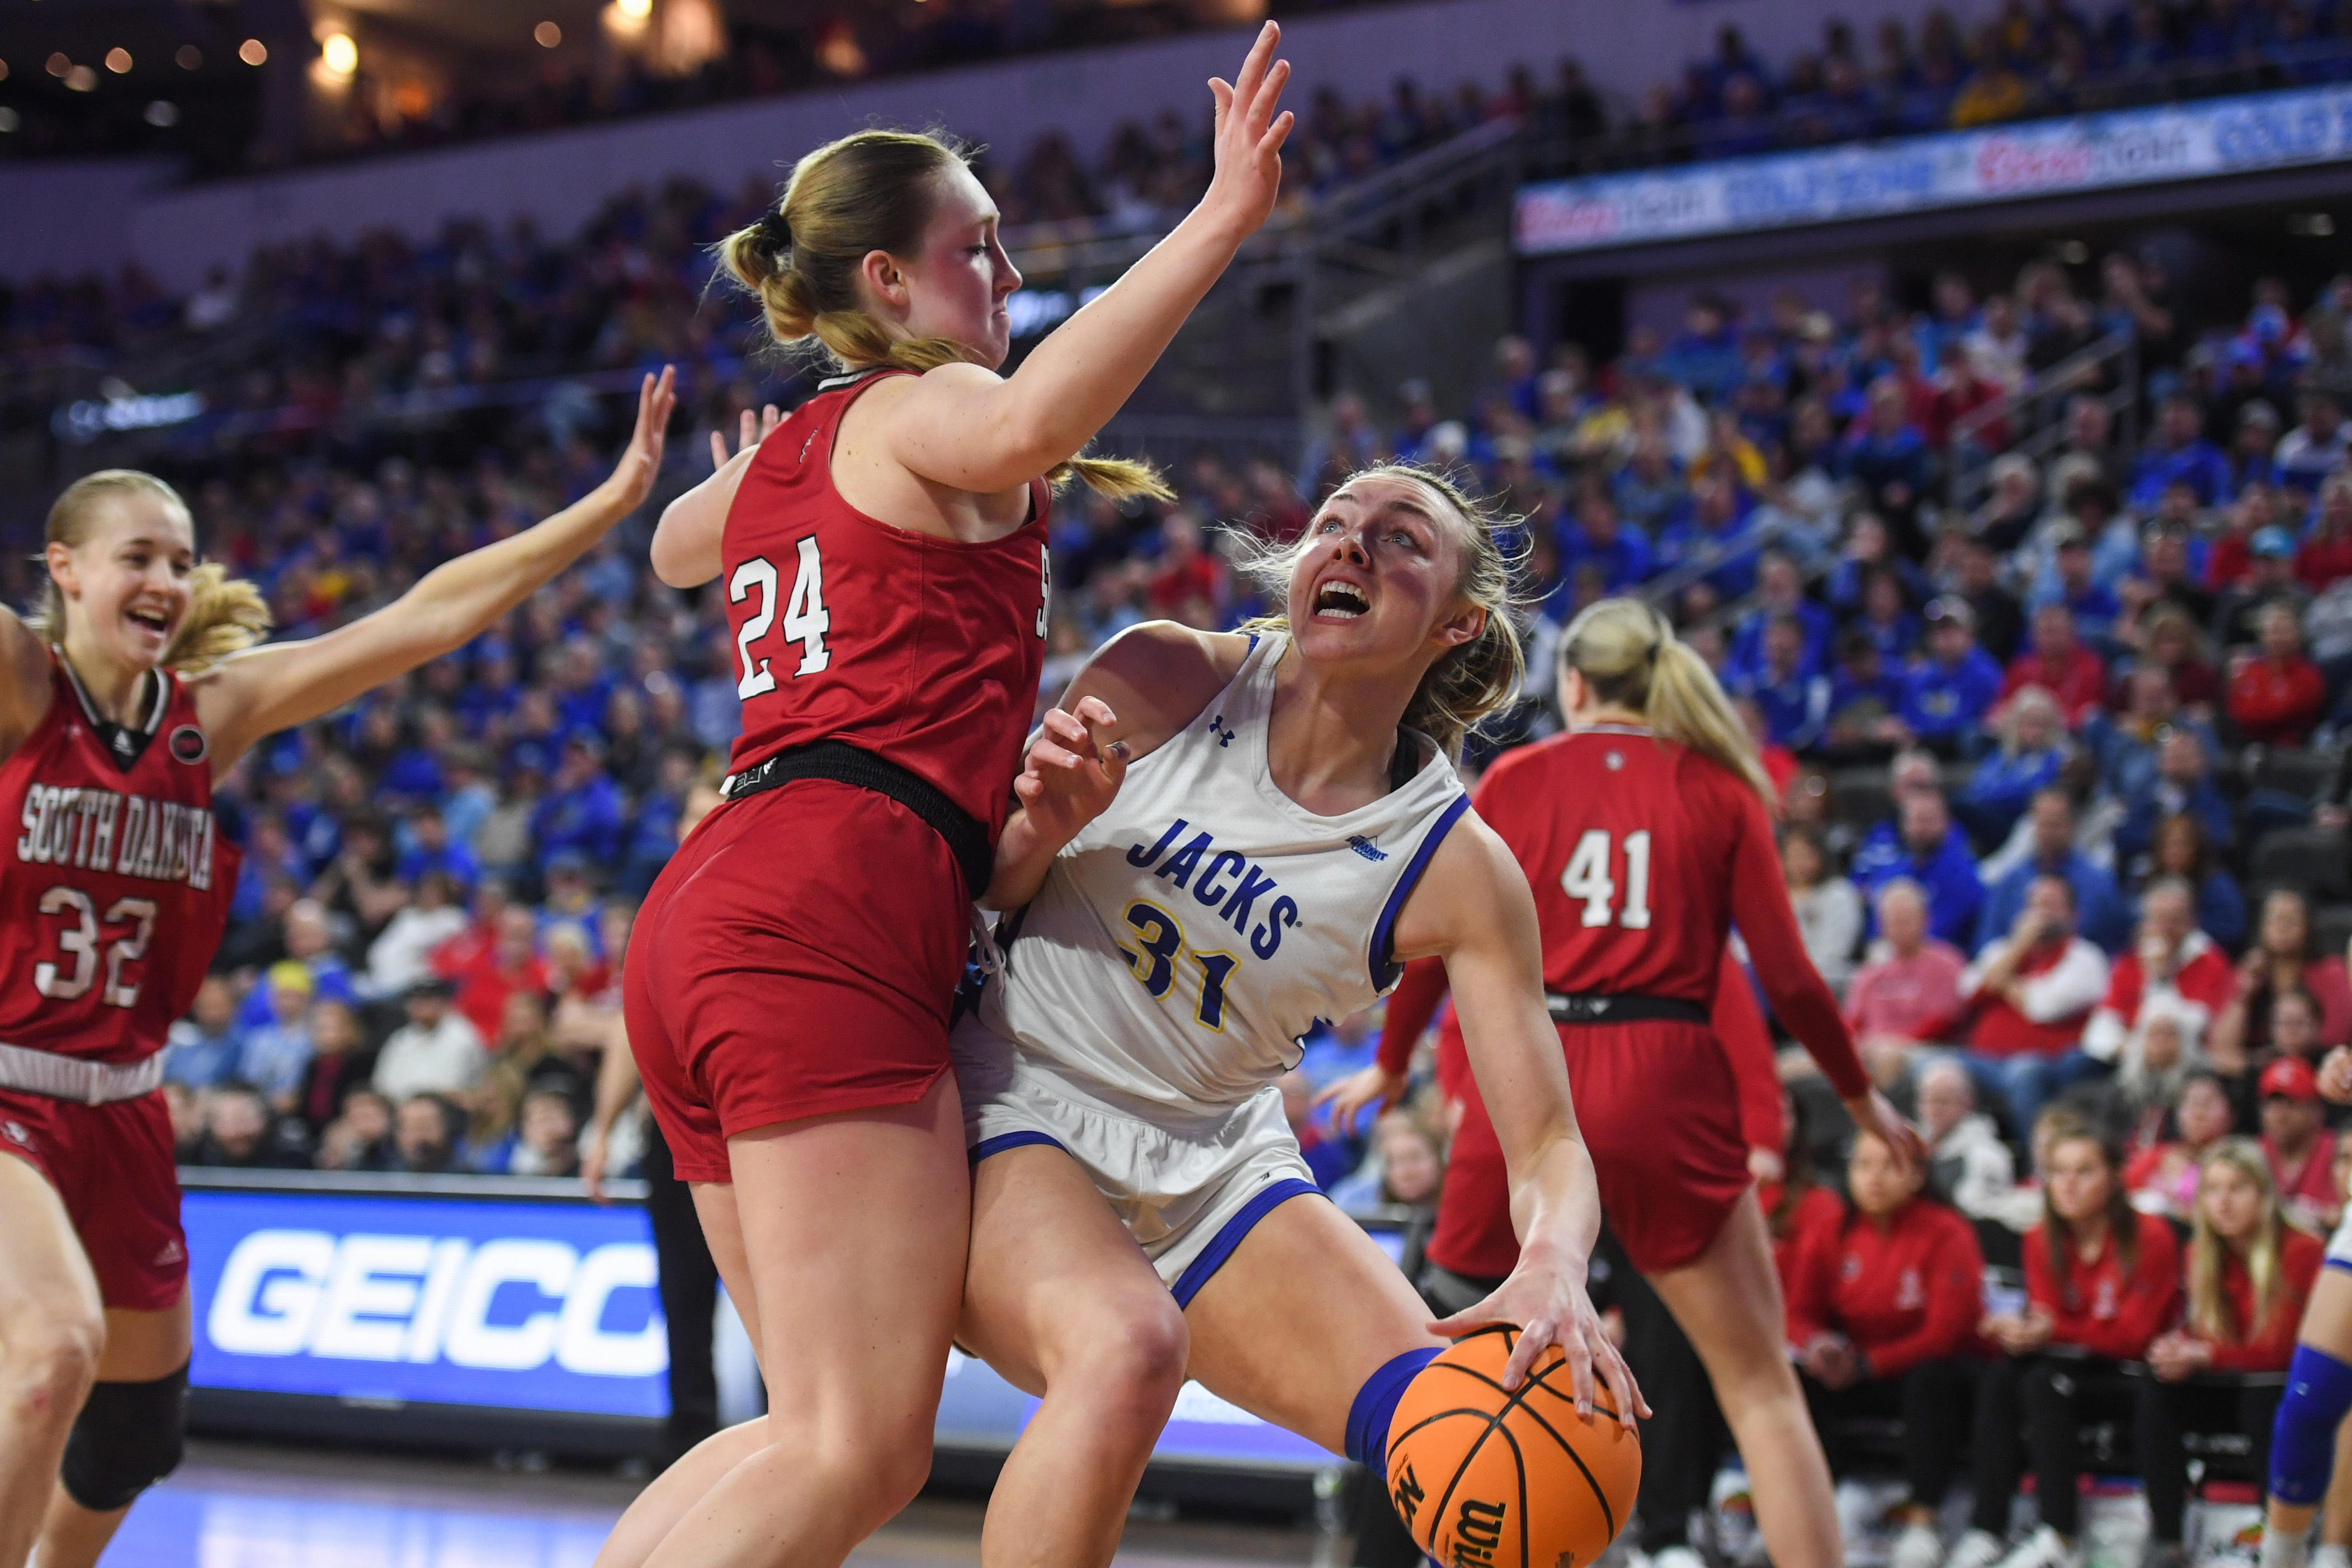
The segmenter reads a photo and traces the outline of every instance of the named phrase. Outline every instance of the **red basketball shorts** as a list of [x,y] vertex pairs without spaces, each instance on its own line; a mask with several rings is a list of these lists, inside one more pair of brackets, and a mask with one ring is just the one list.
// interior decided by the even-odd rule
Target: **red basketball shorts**
[[948,1026],[971,935],[969,907],[952,856],[937,832],[894,799],[835,780],[798,781],[719,808],[694,831],[651,888],[633,930],[624,978],[625,1021],[648,1099],[685,1181],[730,1181],[726,1139],[754,1129],[816,1116],[914,1102],[949,1068]]
[[[1592,1158],[1605,1216],[1637,1269],[1651,1275],[1690,1264],[1710,1246],[1750,1182],[1734,1080],[1722,1045],[1705,1026],[1665,1021],[1559,1026],[1580,1129]],[[1484,1105],[1474,1094],[1450,1153],[1440,1212],[1427,1254],[1438,1266],[1471,1278],[1499,1278],[1515,1267],[1518,1247],[1510,1222],[1507,1179],[1499,1143]]]
[[96,1106],[0,1089],[0,1151],[32,1163],[58,1191],[95,1274],[104,1306],[132,1310],[158,1311],[176,1304],[186,1288],[187,1260],[169,1112],[161,1091]]

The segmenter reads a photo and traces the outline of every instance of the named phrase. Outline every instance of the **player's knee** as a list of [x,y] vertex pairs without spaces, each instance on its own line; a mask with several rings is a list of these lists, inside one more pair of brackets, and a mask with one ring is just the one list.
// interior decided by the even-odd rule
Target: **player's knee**
[[2274,1500],[2297,1506],[2315,1505],[2326,1496],[2332,1472],[2336,1432],[2347,1411],[2352,1411],[2352,1366],[2311,1345],[2299,1345],[2294,1353],[2273,1432],[2270,1492]]
[[68,1301],[11,1329],[0,1344],[0,1373],[15,1389],[12,1403],[17,1409],[36,1414],[53,1426],[73,1420],[92,1386],[105,1342],[103,1317]]
[[1171,1297],[1161,1293],[1124,1303],[1114,1322],[1096,1326],[1072,1360],[1075,1369],[1098,1395],[1151,1410],[1154,1430],[1163,1420],[1184,1380],[1190,1354],[1189,1330],[1181,1310]]
[[93,1512],[110,1512],[125,1507],[177,1467],[184,1451],[188,1368],[184,1365],[164,1378],[137,1383],[101,1382],[93,1385],[72,1428],[60,1468],[60,1481],[68,1497]]

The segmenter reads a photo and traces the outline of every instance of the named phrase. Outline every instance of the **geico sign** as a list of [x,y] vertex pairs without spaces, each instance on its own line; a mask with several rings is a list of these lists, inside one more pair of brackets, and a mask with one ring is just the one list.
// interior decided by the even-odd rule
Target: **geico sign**
[[[205,1321],[211,1343],[225,1353],[276,1357],[300,1355],[382,1363],[448,1363],[484,1370],[530,1371],[551,1361],[568,1372],[599,1377],[641,1377],[661,1373],[667,1366],[666,1329],[657,1310],[635,1332],[607,1332],[600,1323],[614,1291],[654,1286],[656,1275],[656,1253],[642,1242],[614,1242],[583,1254],[561,1240],[517,1238],[474,1243],[461,1239],[266,1228],[245,1235],[226,1261]],[[487,1321],[493,1299],[507,1286],[526,1286],[546,1300],[515,1322]]]

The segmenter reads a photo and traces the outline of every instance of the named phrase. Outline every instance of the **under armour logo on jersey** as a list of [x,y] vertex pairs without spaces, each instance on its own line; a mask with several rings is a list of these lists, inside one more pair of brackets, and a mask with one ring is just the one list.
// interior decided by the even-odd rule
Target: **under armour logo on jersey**
[[1362,835],[1349,837],[1348,843],[1351,850],[1367,860],[1374,862],[1384,861],[1388,857],[1386,853],[1374,847],[1372,840]]
[[1219,743],[1221,749],[1227,747],[1237,735],[1237,731],[1229,727],[1223,726],[1221,714],[1213,717],[1209,729],[1210,732],[1220,737]]

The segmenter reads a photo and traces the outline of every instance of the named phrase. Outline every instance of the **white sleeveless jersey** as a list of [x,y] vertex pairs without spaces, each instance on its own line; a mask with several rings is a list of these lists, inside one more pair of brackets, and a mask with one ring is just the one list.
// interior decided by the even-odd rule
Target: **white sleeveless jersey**
[[1015,1070],[1036,1071],[1130,1114],[1195,1117],[1240,1103],[1296,1065],[1314,1023],[1350,1016],[1392,987],[1399,974],[1389,947],[1393,921],[1444,837],[1468,807],[1468,797],[1448,760],[1423,740],[1430,758],[1402,787],[1339,817],[1314,815],[1281,793],[1268,772],[1267,728],[1276,669],[1289,639],[1259,635],[1231,683],[1179,734],[1129,767],[1115,803],[1060,852],[1036,898],[1001,926],[1003,971],[990,977],[979,1005],[980,1019],[1013,1047]]

